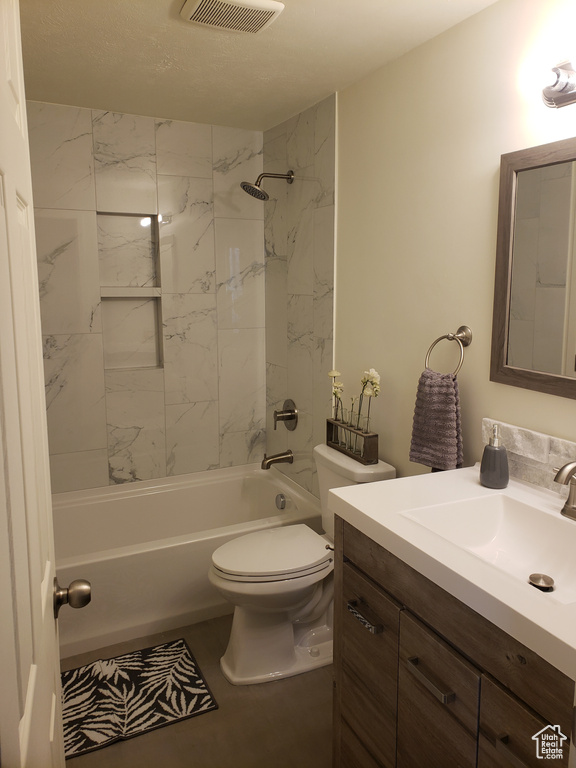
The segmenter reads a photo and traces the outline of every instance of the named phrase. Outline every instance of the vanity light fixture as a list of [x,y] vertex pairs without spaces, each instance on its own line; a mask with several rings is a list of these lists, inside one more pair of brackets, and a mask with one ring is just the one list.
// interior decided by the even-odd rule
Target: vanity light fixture
[[555,108],[559,108],[567,105],[576,102],[576,72],[571,61],[565,61],[553,68],[552,71],[556,78],[555,82],[543,89],[543,100],[548,107]]

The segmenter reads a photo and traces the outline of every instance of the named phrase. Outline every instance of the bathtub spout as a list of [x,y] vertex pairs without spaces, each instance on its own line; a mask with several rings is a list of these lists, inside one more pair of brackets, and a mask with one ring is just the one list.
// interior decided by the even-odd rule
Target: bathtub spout
[[261,464],[261,468],[265,470],[269,469],[273,464],[278,463],[293,463],[293,452],[289,449],[285,451],[268,457],[265,454]]

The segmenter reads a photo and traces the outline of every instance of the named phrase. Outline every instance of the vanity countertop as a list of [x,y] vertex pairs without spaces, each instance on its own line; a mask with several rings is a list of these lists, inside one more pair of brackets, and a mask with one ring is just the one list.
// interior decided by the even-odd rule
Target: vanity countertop
[[[516,480],[511,480],[507,488],[501,491],[484,488],[479,482],[479,467],[473,467],[340,488],[330,491],[329,505],[332,512],[339,516],[413,568],[541,656],[576,681],[576,583],[569,585],[575,596],[561,599],[561,592],[541,592],[526,582],[500,569],[407,516],[415,510],[430,515],[448,505],[478,500],[481,505],[490,496],[503,495],[534,508],[550,517],[550,538],[558,534],[552,518],[559,518],[576,529],[576,521],[568,521],[559,514],[565,500],[559,494]],[[547,559],[546,566],[556,581],[562,581],[561,565]],[[549,553],[554,546],[553,540],[546,543]]]

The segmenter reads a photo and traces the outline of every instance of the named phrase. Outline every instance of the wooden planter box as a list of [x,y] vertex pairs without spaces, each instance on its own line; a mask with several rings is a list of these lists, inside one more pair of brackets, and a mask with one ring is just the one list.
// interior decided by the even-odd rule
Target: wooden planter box
[[366,433],[349,425],[333,419],[327,419],[326,428],[326,442],[328,446],[340,452],[365,465],[377,464],[378,460],[378,433]]

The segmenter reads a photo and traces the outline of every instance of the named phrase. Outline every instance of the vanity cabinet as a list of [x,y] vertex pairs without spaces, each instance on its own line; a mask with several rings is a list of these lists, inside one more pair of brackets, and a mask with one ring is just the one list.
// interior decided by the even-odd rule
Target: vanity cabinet
[[574,682],[552,665],[337,516],[336,520],[335,599],[335,627],[334,764],[336,768],[492,768],[542,765],[533,736],[548,728],[547,737],[559,732],[569,738],[562,742],[563,760],[555,758],[554,765],[567,766],[573,714]]

